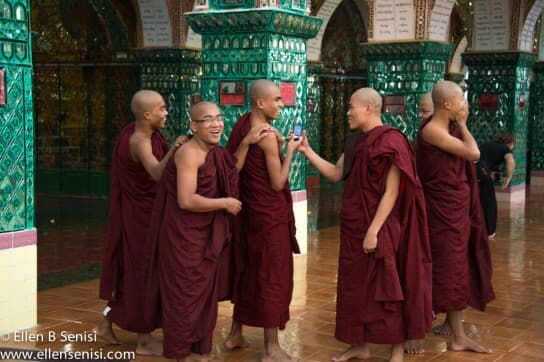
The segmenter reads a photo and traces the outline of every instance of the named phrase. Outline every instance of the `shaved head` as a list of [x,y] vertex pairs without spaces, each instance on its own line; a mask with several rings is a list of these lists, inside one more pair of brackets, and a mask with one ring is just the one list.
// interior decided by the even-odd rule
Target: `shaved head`
[[425,103],[433,103],[432,94],[433,93],[429,92],[423,95],[420,100],[420,104]]
[[137,119],[142,113],[152,111],[158,102],[163,102],[164,100],[161,94],[155,91],[149,90],[140,90],[135,93],[132,98],[131,103],[131,111]]
[[438,83],[433,87],[432,94],[432,98],[435,108],[441,108],[446,101],[450,100],[460,93],[462,94],[462,90],[460,86],[454,82],[445,80]]
[[268,80],[264,79],[259,79],[254,81],[251,86],[249,90],[249,95],[251,104],[254,104],[257,100],[266,96],[272,88],[277,88],[276,84]]
[[215,103],[204,101],[191,106],[190,111],[190,117],[192,121],[196,120],[200,120],[209,115],[215,116],[218,110],[220,109],[218,107]]
[[368,104],[374,107],[376,113],[381,115],[382,102],[382,98],[379,93],[375,90],[371,88],[361,88],[353,93],[352,98],[362,104]]

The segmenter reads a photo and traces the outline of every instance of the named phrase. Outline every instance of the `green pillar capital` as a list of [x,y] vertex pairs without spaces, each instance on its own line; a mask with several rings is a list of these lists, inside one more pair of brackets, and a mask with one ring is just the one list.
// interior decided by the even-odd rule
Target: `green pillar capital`
[[138,49],[134,51],[135,58],[139,66],[140,72],[140,87],[157,91],[163,95],[167,103],[169,113],[167,123],[163,133],[171,144],[180,134],[188,134],[189,128],[189,111],[192,97],[200,93],[200,77],[202,72],[201,57],[201,52],[197,50],[181,48],[151,49]]
[[400,129],[411,139],[415,137],[419,125],[418,112],[418,103],[422,95],[432,90],[434,84],[444,79],[446,68],[446,63],[449,59],[454,48],[453,44],[433,41],[407,41],[405,42],[381,43],[365,43],[361,45],[362,53],[368,63],[368,85],[384,95],[384,111],[383,116],[384,122]]

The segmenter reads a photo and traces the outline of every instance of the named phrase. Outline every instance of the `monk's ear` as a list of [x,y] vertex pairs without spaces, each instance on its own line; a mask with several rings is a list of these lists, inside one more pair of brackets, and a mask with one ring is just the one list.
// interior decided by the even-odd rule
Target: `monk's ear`
[[259,109],[263,109],[264,107],[264,100],[261,98],[260,98],[256,100],[256,104]]
[[190,124],[190,130],[192,134],[196,134],[197,132],[197,127],[195,122],[191,121]]

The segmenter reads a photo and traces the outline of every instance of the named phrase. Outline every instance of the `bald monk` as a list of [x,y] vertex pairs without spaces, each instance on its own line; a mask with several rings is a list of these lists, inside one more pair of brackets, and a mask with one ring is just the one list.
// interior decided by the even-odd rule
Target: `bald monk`
[[[420,123],[426,120],[431,117],[434,112],[434,108],[432,100],[431,91],[423,95],[420,100],[418,106],[418,116]],[[417,341],[413,340],[407,340],[404,344],[404,351],[409,354],[423,354],[425,351],[421,344]],[[444,326],[437,327],[433,328],[433,331],[438,334],[448,334],[447,321],[446,321]],[[415,148],[417,139],[413,139],[413,145]]]
[[[238,198],[238,171],[236,158],[218,144],[224,128],[223,118],[217,106],[209,102],[200,102],[190,109],[192,139],[183,145],[168,163],[159,188],[151,222],[149,238],[153,254],[150,277],[157,271],[160,295],[154,300],[160,300],[162,313],[162,323],[164,338],[164,356],[182,361],[209,361],[214,327],[217,319],[217,304],[220,294],[223,253],[227,251],[231,233],[231,215],[237,215],[242,205]],[[241,154],[250,142],[257,142],[267,135],[260,128],[257,133],[251,131],[239,150]],[[150,280],[147,287],[151,289],[156,282]],[[156,309],[148,303],[147,308]]]
[[425,194],[433,263],[433,309],[435,313],[446,313],[447,319],[443,327],[446,331],[450,328],[452,333],[450,349],[455,351],[466,350],[489,353],[489,349],[471,339],[465,334],[462,323],[462,311],[469,305],[477,309],[484,310],[487,303],[495,298],[491,282],[491,262],[488,241],[480,205],[474,163],[481,156],[477,144],[467,127],[468,105],[459,86],[451,81],[442,81],[435,85],[432,92],[434,115],[422,123],[418,136],[417,157],[418,172]]
[[335,357],[332,361],[346,361],[354,358],[363,359],[371,358],[368,343],[391,344],[390,361],[403,361],[403,342],[407,339],[422,339],[430,329],[432,320],[431,301],[431,263],[423,194],[416,172],[414,155],[408,140],[399,130],[382,124],[381,117],[382,100],[380,95],[372,88],[361,88],[351,95],[349,109],[347,113],[349,128],[357,133],[348,136],[345,143],[345,151],[335,165],[324,160],[311,149],[305,134],[299,149],[322,174],[333,182],[345,181],[340,221],[340,241],[335,338],[352,346]]
[[418,117],[421,123],[422,122],[429,118],[433,115],[434,111],[434,107],[432,99],[432,95],[431,92],[429,92],[424,94],[421,98],[419,102],[418,109]]
[[95,330],[96,334],[115,344],[119,343],[112,329],[112,322],[124,329],[138,334],[136,353],[146,355],[162,355],[161,345],[152,339],[150,332],[158,326],[158,321],[145,322],[142,316],[143,310],[145,274],[146,266],[145,244],[148,225],[156,190],[156,183],[161,177],[167,161],[182,142],[182,137],[178,138],[174,147],[170,151],[166,141],[159,129],[164,128],[168,112],[163,98],[159,93],[149,90],[140,90],[133,95],[131,102],[131,109],[136,120],[122,129],[112,154],[110,205],[108,234],[100,286],[100,297],[108,302],[101,321]]
[[[287,151],[284,158],[281,153],[280,136],[276,133],[270,131],[259,143],[250,146],[245,163],[240,173],[240,197],[244,205],[240,226],[244,229],[237,233],[240,259],[236,264],[243,267],[236,276],[231,300],[234,304],[233,322],[230,335],[224,346],[229,349],[245,346],[245,341],[242,334],[242,325],[264,328],[264,342],[263,361],[288,361],[292,359],[281,349],[278,339],[278,329],[284,329],[289,317],[289,305],[291,300],[293,287],[293,253],[300,253],[295,236],[295,229],[291,195],[288,182],[288,178],[292,157],[301,140],[290,140],[287,144]],[[249,91],[251,103],[251,112],[242,116],[234,126],[227,147],[231,152],[235,152],[241,141],[252,127],[269,123],[277,118],[283,105],[279,88],[274,83],[260,78],[254,82]]]

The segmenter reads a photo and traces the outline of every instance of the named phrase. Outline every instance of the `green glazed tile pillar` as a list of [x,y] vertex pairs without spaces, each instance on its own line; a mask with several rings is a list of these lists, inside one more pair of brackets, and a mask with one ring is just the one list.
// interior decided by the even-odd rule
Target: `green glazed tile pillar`
[[501,52],[466,52],[462,54],[463,62],[467,65],[469,72],[467,84],[470,113],[469,126],[479,144],[494,140],[501,132],[510,131],[516,136],[516,144],[514,151],[516,166],[508,192],[497,195],[498,199],[512,200],[517,199],[525,199],[526,165],[526,156],[528,137],[528,119],[530,100],[530,82],[532,67],[536,59],[536,55],[531,53],[516,51],[505,51]]
[[[298,10],[267,7],[269,8],[202,11],[185,14],[189,24],[194,31],[202,35],[202,76],[201,87],[202,99],[218,103],[226,119],[223,143],[227,140],[234,124],[239,117],[250,109],[248,91],[251,85],[256,79],[265,78],[275,82],[282,91],[284,105],[280,117],[272,124],[286,136],[295,123],[302,124],[303,129],[307,129],[307,84],[308,80],[307,63],[307,39],[316,36],[323,20],[309,16]],[[293,159],[289,180],[293,193],[294,206],[297,223],[297,237],[305,249],[306,242],[307,218],[305,180],[305,159],[300,155],[296,155]]]
[[169,113],[166,126],[163,132],[169,143],[173,143],[178,135],[188,134],[189,126],[189,110],[192,98],[200,93],[200,78],[202,70],[201,61],[201,52],[196,50],[179,48],[171,48],[167,49],[140,49],[135,51],[135,55],[140,71],[140,87],[157,91],[163,95],[168,106]]
[[[307,108],[306,131],[308,135],[312,149],[319,154],[320,144],[321,101],[320,75],[324,69],[322,63],[313,62],[308,64],[307,89]],[[308,161],[306,161],[306,184],[308,203],[308,230],[313,231],[317,230],[320,189],[320,178],[318,170]]]
[[539,61],[534,64],[533,70],[535,75],[531,92],[531,99],[530,106],[531,112],[530,116],[529,137],[528,141],[531,152],[531,162],[530,166],[531,172],[531,184],[535,184],[544,185],[544,98],[544,61]]
[[418,110],[418,105],[420,97],[431,90],[434,84],[444,79],[446,70],[446,63],[449,59],[453,50],[453,44],[433,41],[410,41],[408,42],[382,43],[366,43],[361,45],[362,53],[368,64],[368,86],[378,91],[384,98],[384,108],[383,119],[385,123],[398,128],[402,131],[412,140],[415,136],[419,127]]
[[0,335],[12,331],[36,326],[37,260],[36,246],[37,238],[34,223],[34,132],[32,90],[32,59],[30,21],[30,1],[26,0],[9,1],[0,1],[0,194]]

